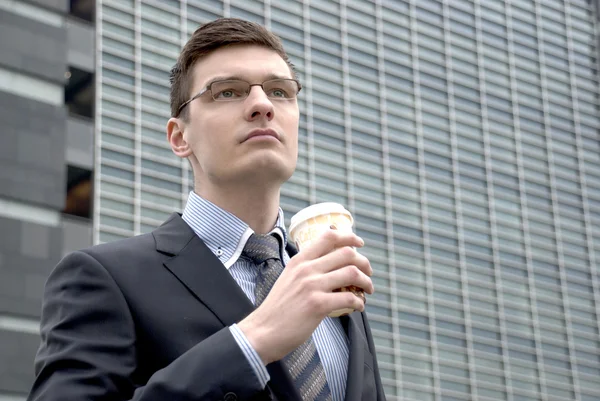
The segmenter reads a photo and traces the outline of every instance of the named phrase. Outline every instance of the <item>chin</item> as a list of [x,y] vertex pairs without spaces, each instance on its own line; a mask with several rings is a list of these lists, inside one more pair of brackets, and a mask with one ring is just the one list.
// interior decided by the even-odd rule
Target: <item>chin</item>
[[273,182],[282,183],[288,180],[292,175],[294,171],[294,166],[289,163],[284,163],[280,160],[269,160],[269,158],[263,158],[257,161],[256,160],[250,165],[239,170],[239,174],[236,175],[241,183],[253,182],[256,184],[267,184]]

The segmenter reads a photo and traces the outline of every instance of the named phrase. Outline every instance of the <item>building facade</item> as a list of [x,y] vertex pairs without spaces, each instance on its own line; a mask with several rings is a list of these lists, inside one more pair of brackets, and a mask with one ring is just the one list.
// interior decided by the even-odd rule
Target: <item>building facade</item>
[[282,191],[281,202],[288,219],[301,208],[321,200],[343,203],[355,214],[357,231],[366,241],[364,252],[372,262],[377,293],[367,301],[388,400],[600,400],[600,345],[598,336],[600,231],[600,159],[598,108],[597,19],[593,4],[586,0],[440,1],[234,1],[100,1],[99,9],[99,75],[98,108],[94,241],[102,242],[150,231],[174,210],[183,208],[192,179],[186,162],[174,158],[166,144],[164,128],[168,115],[168,75],[182,45],[198,25],[221,16],[240,17],[262,23],[281,36],[304,85],[300,98],[301,117],[298,170]]
[[[11,34],[17,44],[0,34],[0,100],[4,134],[0,139],[0,233],[0,400],[18,400],[29,386],[31,361],[37,345],[36,329],[43,278],[61,255],[90,241],[74,242],[72,233],[91,232],[94,244],[150,231],[185,203],[193,179],[187,162],[177,159],[167,146],[164,127],[169,115],[169,72],[183,44],[198,25],[223,15],[261,22],[282,38],[304,86],[299,99],[301,116],[298,170],[282,190],[281,202],[287,218],[312,203],[330,200],[344,204],[355,216],[357,232],[367,241],[363,252],[372,262],[377,293],[367,300],[382,378],[389,400],[587,401],[600,400],[600,341],[598,321],[600,310],[600,145],[598,113],[598,2],[581,0],[339,0],[181,0],[97,0],[95,28],[71,16],[74,2],[0,0],[0,29],[30,28]],[[26,58],[22,41],[56,38],[56,48],[44,61],[55,68],[38,68]],[[75,207],[93,179],[93,212]],[[24,109],[43,116],[45,127],[22,116]],[[47,153],[60,144],[67,152]],[[95,43],[81,44],[82,36]]]
[[39,315],[43,288],[47,275],[64,254],[92,243],[92,227],[85,201],[89,196],[93,163],[93,109],[89,101],[94,90],[93,74],[95,67],[93,15],[95,10],[94,1],[40,0],[0,0],[0,385],[0,401],[24,400],[33,379],[33,359],[39,344]]

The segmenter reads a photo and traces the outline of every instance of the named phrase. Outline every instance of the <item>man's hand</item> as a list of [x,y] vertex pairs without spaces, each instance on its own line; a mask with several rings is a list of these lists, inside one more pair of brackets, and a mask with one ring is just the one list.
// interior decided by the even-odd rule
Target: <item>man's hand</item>
[[354,234],[328,230],[315,242],[292,258],[263,302],[254,312],[241,321],[238,325],[265,364],[279,360],[305,342],[325,317],[334,310],[345,308],[363,311],[365,306],[362,300],[350,292],[332,292],[336,289],[353,285],[363,289],[370,295],[374,291],[371,279],[372,269],[367,258],[355,251],[352,247],[363,247],[364,241]]

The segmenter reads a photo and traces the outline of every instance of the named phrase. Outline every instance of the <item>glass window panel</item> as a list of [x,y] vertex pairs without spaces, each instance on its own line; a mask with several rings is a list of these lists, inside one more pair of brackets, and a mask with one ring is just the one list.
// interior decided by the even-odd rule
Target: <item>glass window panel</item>
[[409,321],[409,322],[422,324],[424,325],[428,325],[429,323],[429,318],[425,316],[412,313],[404,312],[398,312],[398,318],[401,320]]
[[450,390],[452,391],[465,393],[469,393],[470,391],[470,386],[465,384],[458,383],[446,380],[440,380],[440,385],[442,389]]
[[160,221],[166,221],[172,213],[160,211],[154,209],[150,209],[142,206],[141,211],[141,216],[144,218],[148,218]]
[[167,159],[175,161],[174,155],[171,149],[169,147],[169,149],[162,147],[154,146],[146,143],[142,143],[142,153],[152,154],[153,155],[161,157]]
[[170,209],[181,209],[181,201],[179,193],[172,196],[178,196],[178,198],[170,197],[165,195],[161,195],[147,191],[147,190],[142,189],[141,194],[141,200],[145,202],[152,204],[159,204],[164,206]]
[[[486,355],[484,354],[476,354],[473,359],[476,367],[484,367],[482,368],[501,370],[503,369],[503,365],[502,361],[493,359],[489,359],[482,356],[482,355]],[[493,397],[494,401],[500,398]]]
[[458,362],[467,363],[467,356],[465,352],[464,351],[458,352],[449,351],[445,349],[438,349],[438,355],[441,361],[454,361]]
[[101,157],[104,159],[110,160],[122,163],[129,165],[133,165],[134,163],[134,157],[131,155],[106,149],[102,149],[101,152]]
[[431,371],[432,369],[432,363],[428,361],[420,359],[406,357],[402,356],[400,359],[401,363],[401,366],[406,367],[419,369]]
[[513,350],[509,349],[508,352],[510,360],[511,359],[523,360],[527,361],[536,362],[538,358],[534,354],[526,352]]
[[428,330],[421,330],[407,327],[403,327],[399,329],[399,331],[400,335],[412,338],[420,339],[425,340],[429,340],[430,336],[430,334]]
[[101,165],[101,174],[124,180],[130,181],[134,181],[134,173],[130,171],[123,169],[110,166],[106,165]]
[[120,212],[126,214],[133,214],[133,205],[131,204],[106,198],[101,196],[100,201],[100,207],[103,208],[109,209]]
[[435,304],[435,311],[438,316],[453,317],[457,319],[464,319],[464,314],[462,310],[455,309],[450,307],[442,306]]
[[463,324],[459,324],[450,322],[436,318],[436,326],[443,329],[450,330],[462,333],[465,333],[465,328]]
[[141,179],[142,184],[150,186],[152,188],[160,188],[165,190],[172,191],[177,193],[181,193],[182,189],[181,184],[149,176],[145,174],[142,174],[142,181]]

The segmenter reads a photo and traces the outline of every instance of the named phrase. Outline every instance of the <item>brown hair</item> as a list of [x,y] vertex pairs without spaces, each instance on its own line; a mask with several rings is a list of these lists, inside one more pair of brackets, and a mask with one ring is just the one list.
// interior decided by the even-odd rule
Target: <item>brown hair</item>
[[[259,24],[235,18],[221,18],[202,25],[194,32],[183,48],[175,65],[172,69],[170,75],[170,98],[171,116],[176,117],[180,106],[188,100],[193,82],[192,68],[197,61],[211,52],[225,46],[241,44],[262,46],[273,50],[280,55],[289,66],[292,73],[295,77],[294,66],[290,61],[284,49],[281,39]],[[185,107],[181,112],[181,117],[185,119],[187,115]]]

